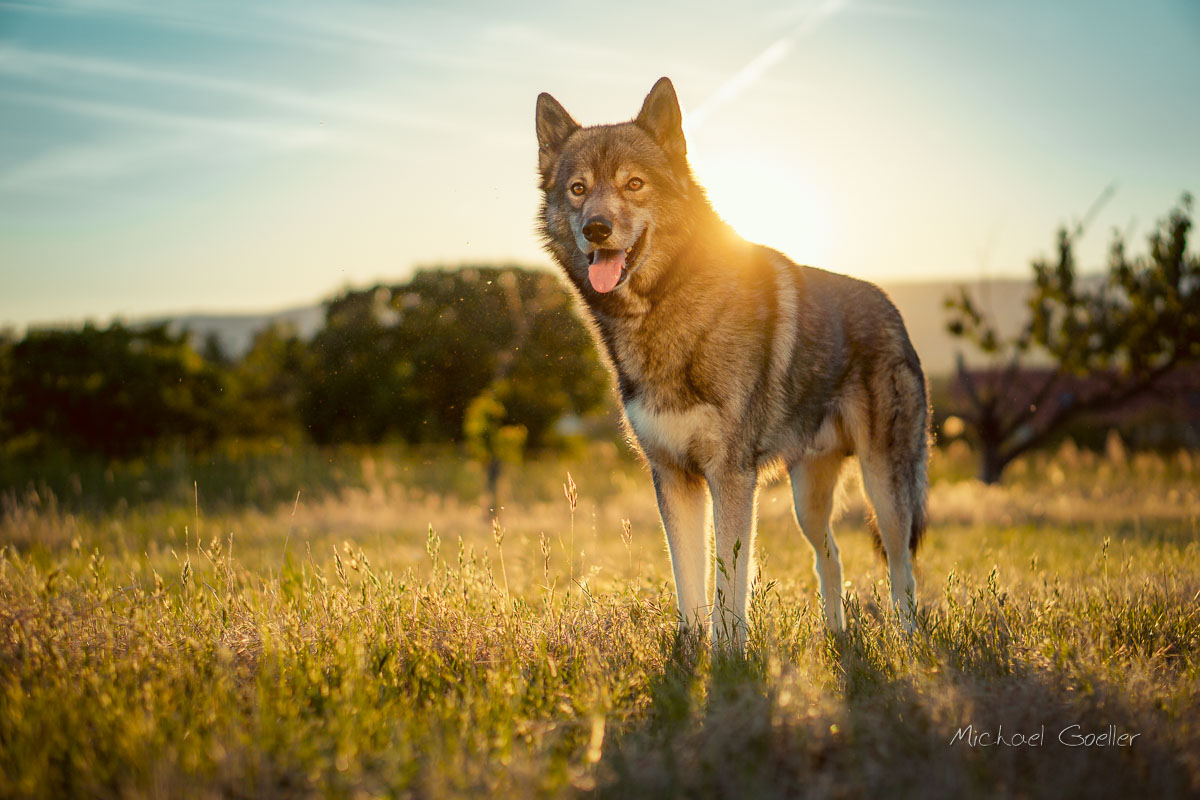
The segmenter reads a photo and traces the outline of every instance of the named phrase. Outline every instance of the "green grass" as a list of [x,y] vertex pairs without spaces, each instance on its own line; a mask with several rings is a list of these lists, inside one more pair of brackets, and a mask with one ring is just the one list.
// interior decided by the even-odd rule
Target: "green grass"
[[[175,470],[170,493],[121,504],[93,497],[90,478],[60,496],[44,475],[7,496],[0,527],[0,796],[64,797],[481,796],[731,797],[860,796],[1187,796],[1200,792],[1200,474],[1190,455],[1100,457],[1070,450],[1025,461],[1001,490],[960,480],[962,452],[936,456],[932,529],[918,560],[920,627],[909,639],[888,618],[886,581],[854,503],[838,528],[850,595],[849,631],[835,638],[824,631],[808,549],[788,516],[786,487],[771,487],[761,498],[763,568],[747,653],[734,657],[676,637],[670,572],[646,476],[604,448],[581,463],[538,462],[510,476],[502,530],[494,532],[476,501],[480,471],[450,455],[344,452],[264,460],[258,501],[247,499],[236,466]],[[1042,747],[950,744],[959,727],[1046,735]],[[1067,748],[1056,737],[1070,725],[1139,735],[1130,746]],[[570,467],[579,486],[578,507],[571,509],[561,490]],[[335,461],[336,475],[313,466],[321,457]]]

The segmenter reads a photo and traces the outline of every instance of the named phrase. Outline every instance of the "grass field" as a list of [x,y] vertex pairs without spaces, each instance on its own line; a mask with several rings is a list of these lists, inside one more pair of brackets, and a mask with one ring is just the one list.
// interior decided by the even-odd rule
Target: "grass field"
[[[500,528],[484,517],[479,468],[448,455],[372,451],[236,453],[200,465],[180,458],[113,468],[50,469],[6,494],[0,532],[0,797],[531,796],[692,797],[1029,796],[1195,796],[1200,790],[1200,468],[1194,455],[1089,454],[1070,449],[1016,463],[1006,487],[986,488],[970,480],[969,454],[953,449],[935,456],[930,533],[918,560],[919,631],[906,639],[888,618],[886,579],[854,501],[839,526],[849,596],[849,631],[835,638],[823,630],[809,551],[790,516],[787,485],[768,488],[760,500],[762,570],[747,653],[728,657],[675,638],[671,575],[647,476],[607,446],[574,460],[535,462],[508,475]],[[575,504],[563,494],[568,469],[578,490]]]

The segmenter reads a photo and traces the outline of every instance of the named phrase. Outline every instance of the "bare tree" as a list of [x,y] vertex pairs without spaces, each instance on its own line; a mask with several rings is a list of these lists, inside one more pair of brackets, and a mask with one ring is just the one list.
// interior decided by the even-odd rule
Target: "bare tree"
[[[1186,193],[1148,238],[1148,253],[1130,258],[1126,251],[1125,236],[1115,232],[1106,271],[1101,280],[1079,280],[1073,247],[1110,192],[1110,188],[1072,231],[1062,227],[1058,234],[1056,259],[1032,262],[1034,283],[1027,303],[1029,316],[1016,335],[1008,339],[997,333],[995,322],[978,309],[965,287],[946,299],[949,332],[992,357],[998,366],[980,371],[969,370],[960,351],[957,361],[957,380],[965,397],[964,422],[981,455],[980,479],[988,483],[999,482],[1006,466],[1019,455],[1042,444],[1063,426],[1081,415],[1114,409],[1158,389],[1164,376],[1185,365],[1200,362],[1200,258],[1187,249],[1193,199]],[[1043,368],[1028,367],[1033,357],[1048,364]]]

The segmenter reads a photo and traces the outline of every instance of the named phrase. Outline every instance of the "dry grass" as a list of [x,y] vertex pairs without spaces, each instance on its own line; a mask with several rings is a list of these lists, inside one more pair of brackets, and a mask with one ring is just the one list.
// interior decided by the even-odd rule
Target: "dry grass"
[[[969,454],[952,449],[935,460],[931,534],[918,562],[921,629],[905,639],[887,618],[885,578],[853,503],[839,529],[850,594],[850,631],[832,638],[822,628],[810,555],[791,518],[786,486],[769,488],[761,500],[763,567],[751,644],[745,656],[718,656],[674,636],[670,575],[648,479],[603,448],[571,467],[579,492],[574,510],[562,493],[568,464],[539,462],[512,476],[501,530],[494,530],[473,498],[481,476],[455,459],[373,453],[340,455],[339,490],[259,507],[205,500],[237,490],[199,483],[199,505],[184,498],[94,509],[84,484],[68,504],[42,485],[7,499],[0,527],[0,795],[53,797],[570,795],[759,797],[900,795],[1177,796],[1200,793],[1200,468],[1191,457],[1080,453],[1069,448],[1019,464],[1008,487],[986,488],[966,479]],[[977,731],[1045,734],[1044,746],[973,746],[951,739],[969,723]],[[1060,729],[1077,731],[1139,734],[1130,747],[1067,747],[1056,741]]]

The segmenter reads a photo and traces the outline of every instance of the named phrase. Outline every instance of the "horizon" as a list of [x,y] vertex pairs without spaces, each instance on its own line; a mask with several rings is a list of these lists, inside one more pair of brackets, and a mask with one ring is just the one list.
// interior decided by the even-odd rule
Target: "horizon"
[[[357,285],[345,285],[319,299],[291,306],[241,311],[195,308],[108,319],[56,320],[34,322],[16,331],[21,335],[29,331],[77,330],[82,325],[92,325],[101,330],[116,324],[133,329],[163,324],[174,334],[187,333],[192,346],[198,349],[214,335],[226,356],[240,359],[250,350],[257,334],[270,326],[280,324],[307,342],[324,327],[326,304],[350,292],[371,292],[379,286],[395,286],[396,282],[379,280]],[[932,279],[883,281],[879,285],[890,297],[905,320],[909,335],[928,375],[934,377],[949,374],[962,343],[946,332],[945,321],[936,314],[925,313],[927,308],[942,310],[942,302],[955,286],[966,286],[1004,334],[1014,334],[1019,313],[1008,313],[1024,307],[1026,289],[1032,285],[1028,278],[1000,276],[979,280]],[[539,268],[530,265],[465,263],[450,265],[423,265],[417,269],[500,268],[533,269],[552,274],[558,270],[549,267]],[[0,335],[14,331],[0,326]]]
[[629,119],[659,75],[670,75],[683,103],[691,164],[718,212],[748,238],[779,248],[796,260],[885,284],[1028,278],[1031,259],[1051,252],[1058,227],[1078,221],[1111,184],[1117,185],[1077,249],[1082,273],[1101,268],[1114,229],[1124,233],[1132,253],[1184,192],[1200,190],[1200,109],[1183,101],[1200,66],[1200,11],[1181,0],[1142,4],[967,6],[940,1],[905,4],[842,0],[763,4],[714,22],[676,8],[612,7],[624,19],[636,8],[642,23],[635,36],[589,37],[585,9],[548,3],[503,12],[467,1],[427,8],[372,5],[173,3],[169,7],[136,0],[62,0],[48,3],[0,2],[0,109],[10,123],[0,130],[0,327],[203,314],[250,314],[308,306],[349,287],[404,280],[418,268],[471,262],[549,267],[533,229],[537,205],[533,108],[538,91],[549,91],[584,125]]
[[[480,268],[513,268],[558,273],[558,268],[554,264],[465,262],[450,264],[417,264],[397,278],[377,277],[354,283],[345,283],[307,300],[281,305],[240,308],[223,308],[200,306],[165,308],[132,315],[116,314],[57,319],[49,318],[18,324],[0,322],[0,333],[10,329],[21,333],[29,329],[59,329],[89,324],[101,327],[116,324],[135,326],[195,317],[240,318],[272,317],[321,307],[348,293],[367,291],[379,286],[397,285],[408,281],[417,273],[424,270]],[[1018,275],[995,275],[957,278],[952,276],[923,278],[903,277],[878,281],[878,285],[884,289],[945,285],[976,287],[983,285],[1031,283],[1031,277]]]

